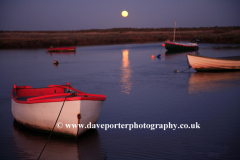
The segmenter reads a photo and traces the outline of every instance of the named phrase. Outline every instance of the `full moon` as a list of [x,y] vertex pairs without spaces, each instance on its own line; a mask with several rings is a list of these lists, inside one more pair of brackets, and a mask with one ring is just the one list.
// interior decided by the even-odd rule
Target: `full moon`
[[123,17],[127,17],[128,16],[128,12],[126,11],[122,11],[122,13],[121,13]]

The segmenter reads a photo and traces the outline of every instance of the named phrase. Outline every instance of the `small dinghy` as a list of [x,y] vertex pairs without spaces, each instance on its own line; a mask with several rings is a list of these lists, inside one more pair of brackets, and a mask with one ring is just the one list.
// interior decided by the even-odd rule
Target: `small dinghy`
[[240,56],[226,57],[215,58],[202,56],[188,54],[187,56],[189,64],[192,68],[199,72],[212,72],[229,71],[236,71],[240,70]]
[[[54,125],[57,124],[53,131],[53,133],[64,135],[68,135],[76,137],[89,129],[88,124],[92,124],[96,123],[100,115],[101,110],[103,103],[106,99],[106,95],[89,94],[82,92],[71,87],[69,83],[66,85],[50,85],[45,88],[33,88],[30,86],[18,86],[14,85],[11,95],[12,99],[12,114],[15,120],[19,123],[25,126],[35,129],[43,131],[52,131]],[[58,119],[56,124],[57,117]]]
[[49,52],[75,52],[76,48],[77,47],[63,47],[55,48],[49,47],[51,48],[45,49]]

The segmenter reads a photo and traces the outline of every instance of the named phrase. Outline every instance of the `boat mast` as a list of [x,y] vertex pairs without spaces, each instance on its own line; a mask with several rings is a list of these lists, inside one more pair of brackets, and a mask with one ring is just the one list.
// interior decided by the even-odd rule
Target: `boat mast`
[[176,25],[176,18],[175,20],[174,30],[174,34],[173,43],[175,41],[175,37]]

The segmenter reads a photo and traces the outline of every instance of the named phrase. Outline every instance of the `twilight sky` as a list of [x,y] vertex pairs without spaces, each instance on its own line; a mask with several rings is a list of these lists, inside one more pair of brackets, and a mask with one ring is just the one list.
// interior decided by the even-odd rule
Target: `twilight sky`
[[[0,30],[9,31],[34,31],[71,30],[94,29],[103,29],[128,27],[135,28],[155,28],[174,27],[174,20],[177,19],[177,27],[193,27],[236,26],[240,26],[240,0],[0,0]],[[126,18],[122,17],[120,13],[124,10],[127,10],[129,14]]]

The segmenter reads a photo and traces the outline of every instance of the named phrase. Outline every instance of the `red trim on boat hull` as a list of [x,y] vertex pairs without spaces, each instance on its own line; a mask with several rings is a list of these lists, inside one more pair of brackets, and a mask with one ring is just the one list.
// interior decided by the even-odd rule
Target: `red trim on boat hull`
[[167,42],[166,40],[165,44],[165,48],[169,51],[190,51],[197,50],[199,49],[197,44],[195,45],[190,45],[178,43],[172,42]]
[[61,47],[57,48],[50,48],[46,49],[47,51],[52,52],[64,52],[71,51],[69,52],[75,51],[76,47]]
[[[49,87],[45,88],[33,88],[30,86],[16,86],[16,88],[13,88],[12,91],[11,95],[13,100],[18,103],[28,104],[35,103],[58,102],[62,101],[64,101],[65,97],[67,97],[65,101],[70,101],[89,100],[104,101],[106,100],[106,96],[104,95],[93,94],[89,94],[79,91],[75,89],[70,86],[60,85],[50,85]],[[73,90],[71,91],[76,92],[76,96],[72,97],[70,97],[70,94],[72,93],[64,93],[64,89]]]

